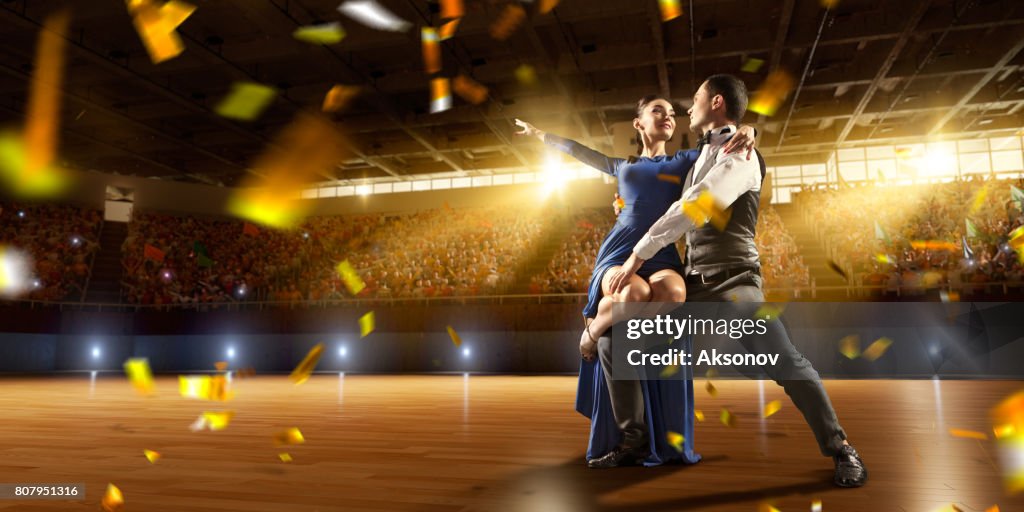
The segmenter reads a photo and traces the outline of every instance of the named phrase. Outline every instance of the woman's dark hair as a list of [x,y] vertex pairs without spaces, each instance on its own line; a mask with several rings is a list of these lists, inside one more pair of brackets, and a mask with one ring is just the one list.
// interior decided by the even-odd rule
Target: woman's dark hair
[[[637,118],[641,117],[646,106],[652,102],[658,100],[663,100],[667,102],[671,105],[671,101],[659,95],[650,94],[643,97],[637,102],[636,115]],[[637,146],[637,155],[641,155],[643,152],[643,137],[641,132],[638,129],[634,139]]]

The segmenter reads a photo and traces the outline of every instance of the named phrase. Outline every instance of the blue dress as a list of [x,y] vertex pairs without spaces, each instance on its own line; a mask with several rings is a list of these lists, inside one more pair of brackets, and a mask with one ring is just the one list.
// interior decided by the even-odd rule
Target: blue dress
[[[618,178],[618,192],[625,204],[615,224],[600,247],[589,287],[588,303],[582,312],[586,318],[596,317],[598,304],[603,295],[601,283],[608,268],[623,264],[630,255],[634,247],[650,228],[682,194],[682,184],[700,154],[696,150],[680,151],[673,155],[628,160],[608,157],[569,139],[547,134],[544,141],[588,165]],[[651,451],[644,464],[650,466],[671,462],[694,463],[700,460],[700,455],[694,452],[694,417],[692,367],[681,367],[671,380],[641,380]],[[587,454],[588,459],[601,457],[620,443],[621,435],[613,416],[606,383],[598,358],[593,362],[581,361],[576,410],[591,420],[591,434]],[[683,266],[676,248],[670,244],[644,263],[636,275],[646,279],[659,270],[672,269],[681,274]],[[682,434],[685,440],[681,454],[666,442],[668,431]],[[691,352],[692,338],[684,338],[681,349]]]

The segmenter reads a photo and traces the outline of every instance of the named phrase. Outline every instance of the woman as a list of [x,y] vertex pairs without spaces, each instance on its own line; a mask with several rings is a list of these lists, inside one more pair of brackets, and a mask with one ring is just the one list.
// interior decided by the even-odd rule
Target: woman
[[[612,324],[611,311],[613,302],[684,302],[686,286],[681,275],[682,265],[678,252],[673,245],[667,246],[645,263],[624,289],[618,294],[609,293],[610,279],[625,261],[638,241],[682,194],[682,183],[700,154],[697,150],[679,151],[673,155],[666,154],[665,147],[676,127],[674,107],[667,99],[647,95],[638,102],[633,126],[637,131],[638,156],[627,159],[611,158],[568,139],[544,132],[517,118],[516,124],[523,129],[517,135],[533,136],[590,166],[618,178],[618,194],[624,203],[614,226],[605,239],[599,251],[589,286],[588,302],[583,311],[585,329],[581,336],[580,351],[584,360],[581,367],[576,410],[591,419],[591,436],[587,454],[588,460],[599,458],[619,444],[621,435],[612,414],[603,373],[595,360],[597,340]],[[688,368],[681,372],[680,380],[643,380],[643,386],[650,450],[644,465],[656,465],[675,459],[687,463],[697,462],[700,458],[693,450],[693,390]],[[752,149],[755,132],[745,125],[723,150],[729,152]],[[668,431],[679,432],[685,439],[681,453],[667,444],[666,437]],[[686,340],[684,350],[690,352],[690,340]]]

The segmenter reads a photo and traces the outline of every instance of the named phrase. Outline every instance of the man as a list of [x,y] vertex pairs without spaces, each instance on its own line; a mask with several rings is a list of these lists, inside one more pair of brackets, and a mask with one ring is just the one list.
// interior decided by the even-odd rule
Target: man
[[[700,156],[687,178],[682,199],[674,204],[652,227],[635,247],[633,253],[612,279],[610,287],[613,293],[622,289],[644,261],[665,246],[685,235],[687,248],[684,267],[688,301],[730,301],[742,304],[764,302],[759,257],[754,240],[759,205],[760,187],[766,170],[760,154],[755,162],[738,153],[726,154],[719,150],[734,133],[747,107],[747,90],[742,81],[730,75],[714,75],[707,79],[696,93],[689,111],[691,130],[703,134]],[[773,380],[784,388],[813,431],[822,454],[833,458],[835,466],[834,484],[843,487],[860,487],[867,481],[867,471],[855,449],[848,443],[817,372],[792,344],[784,327],[777,319],[770,321],[766,335],[741,338],[740,343],[751,353],[779,353],[779,364],[762,368]],[[718,228],[709,224],[710,217],[683,211],[683,205],[695,204],[703,194],[710,194],[719,208],[731,208],[731,216]],[[610,343],[599,344],[599,350],[610,351]],[[620,411],[623,417],[629,417],[629,411]],[[630,455],[618,455],[626,460]]]

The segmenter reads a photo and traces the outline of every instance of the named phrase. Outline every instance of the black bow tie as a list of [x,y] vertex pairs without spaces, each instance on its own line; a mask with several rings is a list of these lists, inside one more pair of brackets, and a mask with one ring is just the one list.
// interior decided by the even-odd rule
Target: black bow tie
[[710,144],[711,132],[710,134],[710,130],[697,139],[697,151],[700,152],[706,144]]

